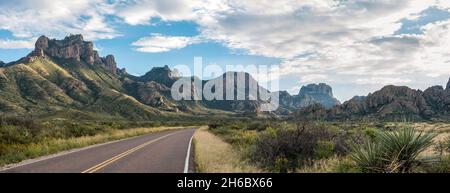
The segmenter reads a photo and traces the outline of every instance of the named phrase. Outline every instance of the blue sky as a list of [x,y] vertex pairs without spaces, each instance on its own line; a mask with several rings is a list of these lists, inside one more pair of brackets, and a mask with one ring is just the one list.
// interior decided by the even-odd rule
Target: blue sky
[[450,76],[450,2],[439,0],[401,0],[393,2],[388,0],[372,1],[365,0],[343,1],[326,0],[304,1],[273,1],[265,0],[251,1],[201,0],[74,0],[67,2],[18,0],[13,2],[0,1],[0,60],[7,62],[17,60],[30,52],[37,37],[44,35],[54,38],[62,38],[68,34],[83,34],[86,39],[94,42],[101,55],[114,54],[120,68],[125,67],[130,74],[143,75],[153,67],[167,65],[172,67],[179,64],[192,65],[194,56],[203,57],[203,64],[234,65],[280,65],[281,71],[272,73],[280,81],[280,90],[287,90],[293,94],[297,94],[301,86],[306,84],[324,82],[331,85],[337,98],[344,102],[355,95],[366,95],[388,84],[404,85],[423,90],[432,85],[444,85]]

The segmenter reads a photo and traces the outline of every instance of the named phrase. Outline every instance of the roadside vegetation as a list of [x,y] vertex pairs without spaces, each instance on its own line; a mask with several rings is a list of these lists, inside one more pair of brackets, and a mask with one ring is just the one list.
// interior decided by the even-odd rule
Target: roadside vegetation
[[0,166],[19,162],[24,160],[38,157],[76,148],[79,148],[100,143],[131,137],[149,133],[171,129],[180,129],[183,127],[169,127],[172,125],[179,125],[179,123],[166,123],[166,126],[162,126],[160,123],[146,122],[77,122],[77,123],[65,121],[36,121],[24,119],[12,118],[8,119],[0,119]]
[[206,127],[197,130],[194,135],[195,159],[197,172],[204,173],[253,173],[262,172],[262,170],[254,166],[249,164],[246,160],[243,160],[240,154],[227,143],[217,136],[209,132]]
[[216,122],[209,125],[209,131],[218,136],[231,145],[241,158],[256,167],[269,172],[297,172],[320,173],[324,172],[343,173],[397,173],[450,172],[450,141],[448,124],[436,124],[439,129],[429,129],[434,125],[428,124],[426,128],[417,123],[378,123],[370,122],[366,123],[360,122],[356,123],[346,122],[329,122],[317,121],[313,122],[305,121],[274,121],[260,120],[228,122]]

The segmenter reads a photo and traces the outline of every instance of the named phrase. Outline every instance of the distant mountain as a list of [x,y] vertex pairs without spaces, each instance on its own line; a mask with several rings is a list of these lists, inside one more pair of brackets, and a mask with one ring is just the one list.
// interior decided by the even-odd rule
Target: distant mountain
[[2,61],[0,61],[0,67],[2,67],[6,65],[7,64]]
[[288,114],[292,112],[315,104],[319,104],[328,109],[336,106],[341,104],[339,100],[338,100],[333,96],[332,87],[324,83],[319,84],[311,84],[301,87],[298,95],[291,95],[285,91],[279,91],[279,97],[280,105],[282,109],[279,110],[281,114]]
[[129,80],[122,75],[123,70],[117,70],[113,56],[99,57],[97,52],[93,50],[93,43],[84,41],[82,35],[68,36],[63,40],[51,40],[44,36],[40,37],[36,43],[35,49],[27,56],[0,69],[0,115],[5,116],[19,116],[24,115],[40,117],[98,118],[149,119],[163,113],[158,109],[144,105],[128,94],[127,90],[123,87],[123,83]]
[[[393,120],[400,120],[404,119],[411,120],[419,120],[442,119],[446,120],[450,119],[450,89],[444,90],[442,86],[433,86],[424,91],[416,90],[403,86],[394,86],[390,85],[365,97],[356,97],[342,104],[331,109],[326,110],[325,107],[316,106],[313,108],[304,108],[296,115],[306,117],[323,118],[331,120],[353,120],[370,119]],[[319,117],[312,115],[317,115],[317,112],[321,112]]]
[[450,78],[447,84],[446,89],[447,90],[449,90],[450,88]]
[[179,78],[178,74],[174,73],[167,65],[163,67],[155,67],[148,72],[137,80],[144,82],[148,82],[152,81],[160,83],[165,85],[166,86],[171,87],[174,82],[179,79]]
[[[113,55],[102,57],[96,51],[92,42],[85,41],[81,35],[72,35],[60,40],[52,39],[42,36],[36,41],[35,48],[31,53],[15,62],[7,63],[0,62],[0,116],[30,116],[42,118],[52,118],[105,119],[150,120],[162,117],[219,114],[280,115],[287,115],[300,109],[321,106],[327,111],[336,111],[335,116],[346,116],[348,112],[354,112],[363,115],[379,112],[381,107],[390,104],[391,107],[383,107],[385,114],[389,114],[389,109],[405,109],[421,115],[431,115],[446,112],[448,102],[443,93],[449,93],[450,89],[434,89],[425,95],[417,91],[389,89],[358,100],[354,99],[342,105],[333,95],[331,86],[322,83],[303,86],[298,95],[291,95],[285,91],[278,91],[280,107],[277,111],[270,113],[261,112],[261,106],[268,101],[261,100],[261,96],[270,92],[262,87],[258,83],[250,74],[242,72],[228,72],[211,80],[200,80],[196,77],[181,77],[167,66],[154,68],[142,76],[138,77],[128,74],[125,69],[119,69]],[[243,93],[243,98],[236,100],[207,100],[205,95],[202,100],[174,100],[171,95],[171,87],[179,79],[196,80],[202,84],[200,89],[197,85],[191,84],[191,93],[201,92],[205,87],[213,91],[217,90],[210,82],[223,82],[223,99],[232,96],[237,99],[239,93]],[[247,84],[242,89],[237,83],[237,77],[242,77]],[[254,85],[262,92],[253,93],[249,91],[249,85]],[[414,101],[409,103],[392,102],[389,97],[409,101]],[[429,107],[428,101],[434,101],[437,107]],[[227,86],[232,86],[234,92],[230,95]],[[406,98],[401,94],[396,92],[405,92],[409,94]],[[226,77],[234,74],[234,80]]]
[[340,101],[335,98],[334,98],[331,86],[328,85],[323,83],[319,83],[321,84],[310,84],[301,88],[298,95],[294,97],[294,105],[297,107],[304,107],[309,106],[313,104],[317,104],[317,103],[322,105],[326,108],[331,108],[333,107],[341,104]]

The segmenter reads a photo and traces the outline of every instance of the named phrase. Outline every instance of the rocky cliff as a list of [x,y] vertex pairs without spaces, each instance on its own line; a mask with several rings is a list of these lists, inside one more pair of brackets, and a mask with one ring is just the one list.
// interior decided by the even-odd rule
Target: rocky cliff
[[312,105],[317,103],[322,105],[327,108],[331,108],[337,105],[340,105],[340,102],[335,98],[334,98],[331,86],[328,85],[323,83],[319,83],[321,84],[310,84],[301,88],[298,95],[294,97],[294,105],[297,107],[304,107]]
[[83,36],[81,35],[71,35],[62,40],[49,39],[48,37],[44,36],[39,37],[35,44],[35,48],[33,52],[26,58],[29,60],[33,60],[33,57],[43,57],[47,56],[52,58],[61,59],[65,59],[74,60],[78,62],[84,62],[90,65],[97,65],[103,67],[111,72],[116,73],[118,72],[117,65],[114,56],[110,55],[104,57],[100,57],[98,53],[94,48],[93,42],[84,41]]
[[446,89],[447,90],[449,90],[450,88],[450,78],[447,84]]
[[394,120],[401,120],[405,119],[409,120],[450,119],[450,89],[445,89],[441,86],[434,86],[422,91],[409,88],[405,86],[394,86],[390,85],[384,87],[380,90],[368,95],[364,97],[355,97],[341,105],[337,106],[326,111],[321,110],[319,111],[317,106],[314,108],[303,108],[300,112],[301,115],[307,117],[317,114],[317,112],[324,112],[321,118],[325,118],[331,120],[341,119],[349,120],[371,119]]

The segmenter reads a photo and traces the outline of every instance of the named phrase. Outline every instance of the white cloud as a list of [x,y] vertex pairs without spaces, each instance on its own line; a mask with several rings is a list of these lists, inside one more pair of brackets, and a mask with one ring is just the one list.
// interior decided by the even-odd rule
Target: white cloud
[[116,37],[120,34],[114,28],[109,25],[104,16],[113,12],[111,5],[101,0],[77,0],[65,1],[43,0],[38,1],[28,0],[18,0],[16,1],[0,1],[0,29],[7,30],[11,32],[15,37],[24,38],[29,38],[36,37],[43,35],[60,38],[70,34],[83,34],[85,38],[90,40],[103,39],[108,39]]
[[356,82],[357,84],[366,85],[378,85],[382,86],[389,85],[403,85],[406,83],[412,82],[410,81],[412,80],[398,78],[382,77],[374,77],[370,78],[365,78],[357,79]]
[[282,76],[295,74],[298,79],[293,81],[313,81],[325,78],[333,83],[342,84],[379,83],[422,85],[424,80],[431,82],[437,77],[448,76],[450,72],[450,20],[431,23],[422,28],[423,34],[416,35],[400,34],[393,35],[402,27],[402,19],[417,19],[421,17],[421,12],[432,6],[449,12],[450,6],[449,1],[441,0],[348,0],[344,1],[328,0],[313,0],[309,1],[299,0],[192,0],[83,0],[61,1],[45,0],[39,1],[20,0],[16,1],[0,1],[0,7],[9,9],[0,9],[0,28],[12,32],[15,37],[30,38],[42,34],[58,37],[71,33],[82,33],[90,39],[107,39],[120,35],[113,26],[118,23],[109,23],[107,17],[113,15],[119,18],[121,22],[131,25],[151,25],[153,19],[158,18],[163,21],[190,21],[198,24],[199,37],[167,36],[160,34],[153,34],[148,37],[144,37],[133,43],[137,51],[146,52],[164,52],[185,47],[192,44],[209,40],[219,42],[233,50],[244,50],[249,54],[277,58],[281,60],[281,71],[276,74]]
[[323,74],[306,74],[302,76],[300,76],[300,80],[299,82],[303,84],[315,83],[319,82],[323,82],[328,79],[328,76]]
[[26,49],[30,49],[34,48],[34,43],[36,40],[37,39],[25,40],[16,40],[4,39],[0,39],[0,48],[3,49],[21,49],[25,48]]
[[123,1],[117,4],[116,3],[117,16],[121,17],[125,22],[131,25],[146,24],[150,24],[150,20],[153,18],[159,18],[165,21],[174,21],[189,20],[194,17],[194,8],[190,1],[182,0],[136,0],[132,1]]
[[132,44],[132,45],[137,47],[136,50],[142,52],[156,53],[161,52],[166,52],[174,49],[178,49],[183,48],[189,45],[200,41],[197,37],[172,36],[164,36],[160,34],[151,34],[151,36],[142,38]]

